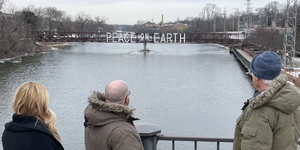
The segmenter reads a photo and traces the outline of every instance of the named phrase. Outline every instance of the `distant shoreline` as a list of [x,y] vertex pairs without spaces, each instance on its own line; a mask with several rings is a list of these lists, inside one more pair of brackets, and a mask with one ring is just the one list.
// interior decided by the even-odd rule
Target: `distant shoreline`
[[8,63],[6,62],[15,63],[20,63],[24,57],[35,55],[36,53],[40,53],[60,48],[70,47],[70,44],[68,44],[64,42],[36,42],[35,46],[32,49],[29,53],[21,54],[23,55],[17,54],[14,56],[7,57],[2,59],[0,59],[0,64],[3,63]]

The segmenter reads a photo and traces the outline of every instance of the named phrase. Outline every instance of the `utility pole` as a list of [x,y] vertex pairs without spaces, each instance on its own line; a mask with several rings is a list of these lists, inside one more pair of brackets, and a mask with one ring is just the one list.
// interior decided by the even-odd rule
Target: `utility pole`
[[178,15],[177,22],[177,31],[178,33],[179,23],[179,17]]
[[246,0],[247,4],[247,33],[250,34],[250,20],[251,6],[250,8],[251,4],[250,1],[252,0]]
[[[297,12],[297,0],[287,0],[287,5],[285,25],[285,31],[283,45],[283,54],[282,52],[283,65],[284,67],[289,67],[289,69],[293,69],[294,68],[295,50],[296,38]],[[287,61],[287,57],[289,57],[289,66],[288,66]],[[294,4],[292,7],[291,4]]]
[[243,18],[243,29],[244,31],[246,27],[245,23],[246,25],[246,21],[244,16]]
[[234,31],[234,22],[235,16],[233,14],[233,27],[232,31]]
[[239,8],[237,12],[238,18],[238,33],[239,35],[240,22],[239,10]]
[[224,15],[224,32],[226,32],[225,26],[226,18],[226,8],[225,6]]
[[213,28],[213,32],[216,32],[216,16],[214,16],[214,23]]
[[252,16],[251,15],[250,22],[250,27],[253,28]]
[[266,27],[268,27],[268,16],[266,14]]
[[236,14],[238,18],[238,24],[237,22],[238,26],[237,24],[238,28],[237,26],[238,30],[238,34],[239,32],[240,21],[239,14],[239,8],[232,8],[236,10]]
[[259,15],[260,20],[259,25],[260,28],[262,23],[261,20],[261,15]]

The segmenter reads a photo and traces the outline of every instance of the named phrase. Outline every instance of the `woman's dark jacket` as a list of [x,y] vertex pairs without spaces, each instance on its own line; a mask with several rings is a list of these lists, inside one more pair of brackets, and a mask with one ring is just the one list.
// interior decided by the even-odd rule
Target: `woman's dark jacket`
[[13,120],[10,122],[5,124],[5,129],[2,136],[2,145],[4,150],[62,150],[64,149],[60,142],[56,139],[53,135],[41,121],[37,122],[37,118],[33,116],[25,115],[20,115],[14,114],[13,116]]

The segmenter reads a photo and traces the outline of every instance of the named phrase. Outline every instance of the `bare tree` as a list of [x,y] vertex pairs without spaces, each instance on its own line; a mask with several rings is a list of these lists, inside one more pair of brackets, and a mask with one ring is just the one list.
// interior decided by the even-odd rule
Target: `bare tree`
[[205,20],[205,25],[204,27],[206,31],[204,32],[209,32],[213,30],[214,19],[220,14],[221,14],[221,9],[215,4],[207,3],[203,9],[202,8],[203,12],[201,15],[203,20]]
[[24,10],[21,11],[30,11],[34,13],[35,15],[36,17],[37,15],[36,26],[36,30],[38,31],[42,31],[46,30],[46,29],[48,25],[47,26],[46,22],[43,17],[44,17],[44,9],[41,7],[36,8],[34,5],[30,5],[28,6],[22,9]]
[[279,2],[274,1],[276,2],[271,2],[267,4],[266,5],[264,8],[266,16],[268,17],[268,26],[272,25],[272,21],[276,18],[278,14],[280,9],[279,6],[280,8]]
[[144,30],[142,26],[143,24],[147,22],[148,21],[138,20],[136,24],[134,24],[134,31],[136,32],[140,32],[138,33],[144,32]]
[[47,31],[52,32],[52,29],[55,29],[56,25],[57,27],[57,22],[61,21],[61,20],[63,17],[65,13],[64,11],[59,10],[55,7],[47,7],[43,9],[43,17],[46,22],[46,25],[48,26],[44,26],[44,29],[49,30]]
[[100,27],[100,28],[104,25],[102,24],[106,24],[107,18],[106,18],[102,16],[103,17],[97,16],[95,16],[95,20],[97,23],[98,27]]
[[75,17],[76,22],[78,23],[79,29],[80,32],[84,32],[84,27],[86,23],[90,20],[91,20],[91,19],[90,15],[83,12],[79,12]]
[[208,20],[214,19],[217,15],[218,14],[222,13],[221,12],[221,9],[215,4],[207,3],[209,4],[205,4],[207,5],[203,8],[204,16],[205,19]]
[[0,0],[0,11],[1,11],[4,4],[6,0]]
[[74,22],[72,21],[72,17],[69,15],[64,15],[61,20],[61,23],[59,27],[60,28],[59,30],[63,32],[71,32],[76,30],[74,26]]
[[2,19],[0,23],[0,57],[4,58],[7,57],[13,57],[19,55],[21,55],[32,50],[32,49],[34,45],[35,41],[34,37],[32,40],[32,34],[30,34],[32,21],[29,16],[33,15],[29,12],[19,12],[13,15],[7,15],[6,17],[2,17]]
[[1,11],[8,14],[14,14],[19,11],[19,10],[16,5],[12,3],[8,0],[4,0],[4,3],[2,5],[2,10],[0,10]]

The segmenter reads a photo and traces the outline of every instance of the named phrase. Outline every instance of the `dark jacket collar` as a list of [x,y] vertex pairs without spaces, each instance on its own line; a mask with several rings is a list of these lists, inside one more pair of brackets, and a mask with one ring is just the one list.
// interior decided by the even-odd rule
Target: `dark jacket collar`
[[37,121],[37,118],[33,116],[27,115],[19,115],[15,113],[13,115],[13,120],[10,122],[5,124],[5,128],[11,131],[17,132],[34,131],[38,131],[46,134],[53,138],[57,143],[63,147],[61,144],[53,135],[48,129],[44,123],[40,120]]

